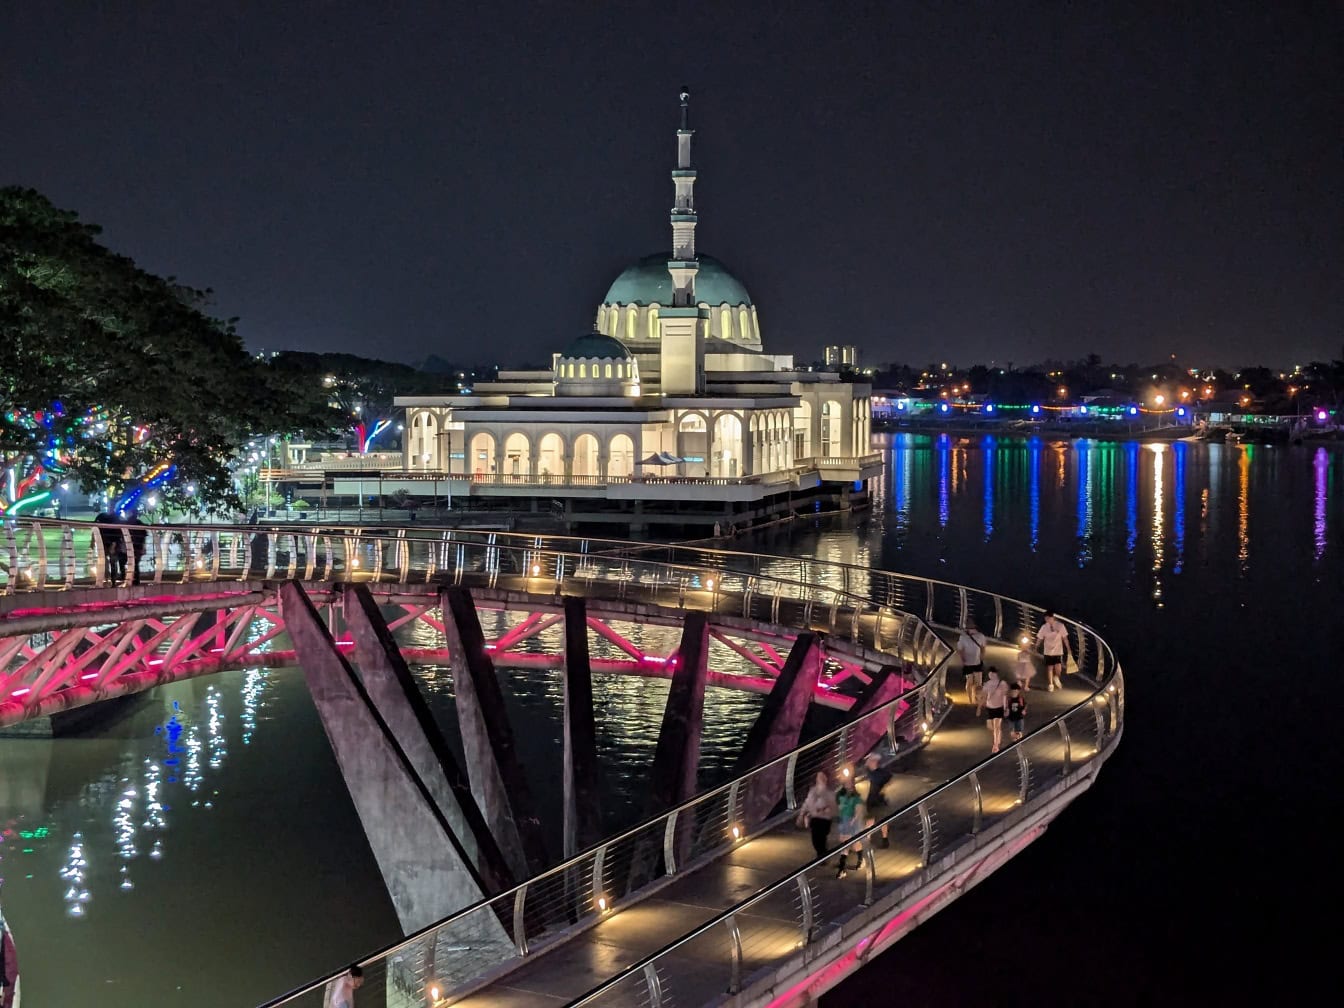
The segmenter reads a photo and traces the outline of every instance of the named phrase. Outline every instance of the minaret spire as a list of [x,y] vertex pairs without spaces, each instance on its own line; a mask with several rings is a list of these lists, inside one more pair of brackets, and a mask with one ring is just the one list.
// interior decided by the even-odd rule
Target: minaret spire
[[690,149],[693,132],[689,126],[689,90],[683,86],[680,92],[680,127],[677,133],[677,164],[672,173],[675,190],[675,202],[670,215],[672,231],[672,257],[668,265],[673,283],[673,307],[687,307],[696,305],[694,283],[698,267],[695,244],[695,230],[697,222],[693,192],[697,172],[691,167]]

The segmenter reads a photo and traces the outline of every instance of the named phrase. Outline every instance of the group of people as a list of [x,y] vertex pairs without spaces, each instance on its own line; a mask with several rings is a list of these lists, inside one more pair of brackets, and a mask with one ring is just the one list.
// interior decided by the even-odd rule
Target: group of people
[[[94,523],[101,526],[95,534],[102,545],[105,562],[104,577],[115,584],[125,582],[128,562],[127,541],[129,539],[129,554],[133,584],[140,584],[140,561],[145,552],[148,538],[148,527],[139,519],[136,509],[132,508],[122,516],[107,512],[101,512],[95,516]],[[123,535],[123,527],[129,530]]]
[[1028,694],[1035,671],[1035,649],[1042,655],[1048,682],[1047,691],[1052,692],[1063,687],[1062,676],[1072,655],[1066,626],[1052,612],[1048,612],[1034,639],[1022,637],[1012,677],[1003,677],[995,666],[985,666],[984,659],[988,641],[972,619],[967,620],[957,642],[957,650],[962,662],[967,702],[976,705],[976,717],[985,719],[991,740],[991,753],[998,753],[1002,747],[1003,721],[1008,720],[1010,743],[1023,738]]
[[[800,807],[797,822],[810,830],[812,844],[818,858],[824,857],[831,848],[829,838],[833,827],[837,835],[840,851],[836,867],[836,878],[844,878],[848,871],[861,866],[862,844],[851,842],[858,833],[875,825],[886,803],[884,789],[893,776],[891,770],[883,765],[878,755],[874,752],[866,758],[864,780],[868,788],[866,795],[860,795],[853,775],[845,772],[838,787],[834,786],[827,771],[818,771],[812,786]],[[876,842],[879,847],[889,847],[888,827],[884,823]],[[848,864],[851,852],[854,857],[853,869]]]

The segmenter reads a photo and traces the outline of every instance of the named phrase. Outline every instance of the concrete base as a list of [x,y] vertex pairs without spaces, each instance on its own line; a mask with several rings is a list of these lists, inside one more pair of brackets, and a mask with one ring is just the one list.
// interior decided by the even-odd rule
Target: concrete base
[[544,869],[548,861],[540,825],[516,750],[511,727],[493,663],[485,649],[485,639],[471,593],[463,587],[449,587],[442,590],[440,600],[451,663],[460,730],[473,794],[515,877],[528,878]]
[[[481,885],[431,794],[357,676],[339,652],[327,628],[300,583],[286,581],[279,590],[285,625],[301,658],[305,679],[405,933],[413,932],[483,898]],[[490,937],[507,939],[496,921],[485,922],[482,914],[482,927],[494,926],[499,933]]]
[[[731,776],[740,777],[752,769],[786,754],[797,747],[802,727],[822,670],[823,658],[817,635],[803,631],[796,639],[774,686],[748,735]],[[755,777],[744,789],[740,801],[742,823],[749,830],[767,818],[783,795],[786,767],[782,765]]]

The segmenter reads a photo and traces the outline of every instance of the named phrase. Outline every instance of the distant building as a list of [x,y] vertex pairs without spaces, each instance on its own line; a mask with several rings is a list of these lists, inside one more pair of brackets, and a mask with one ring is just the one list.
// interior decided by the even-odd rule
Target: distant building
[[857,347],[852,345],[829,345],[824,348],[824,364],[829,367],[842,367],[854,369],[858,367],[859,359],[859,353]]
[[[869,452],[870,385],[796,367],[791,356],[765,352],[756,307],[743,284],[723,263],[698,251],[686,98],[683,94],[671,224],[672,249],[640,258],[615,279],[597,309],[594,331],[567,340],[546,371],[500,371],[494,381],[475,382],[470,394],[396,397],[405,414],[404,472],[423,477],[443,476],[456,484],[452,493],[491,498],[542,495],[579,521],[596,516],[599,502],[608,507],[628,497],[645,516],[662,501],[678,510],[696,509],[707,520],[732,522],[810,506],[812,496],[863,494],[853,485],[881,472],[880,458]],[[835,347],[839,364],[852,368],[858,360],[855,346]]]

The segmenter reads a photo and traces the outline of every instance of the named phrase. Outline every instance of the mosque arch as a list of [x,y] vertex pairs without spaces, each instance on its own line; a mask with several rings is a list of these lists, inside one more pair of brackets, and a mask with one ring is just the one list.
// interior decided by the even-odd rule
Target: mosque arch
[[747,307],[743,306],[738,308],[738,328],[740,338],[744,341],[751,341],[752,337],[750,322],[750,316]]
[[531,439],[524,433],[516,430],[505,438],[503,451],[504,473],[508,476],[518,477],[531,475]]
[[600,451],[598,438],[593,433],[585,432],[580,434],[574,439],[572,453],[572,475],[576,477],[594,477],[603,475],[600,468]]
[[659,304],[651,304],[647,311],[647,317],[648,323],[647,330],[648,334],[647,338],[651,341],[655,340],[659,338]]
[[471,439],[468,454],[469,471],[474,475],[485,475],[497,472],[497,465],[496,454],[497,442],[495,436],[487,431],[481,431],[474,434]]
[[842,452],[842,406],[837,400],[826,400],[822,405],[820,421],[820,454],[824,457],[839,456]]
[[691,411],[682,415],[678,427],[679,432],[705,432],[708,428],[708,418],[704,413],[697,411]]
[[726,305],[721,306],[719,311],[720,331],[719,336],[723,339],[730,339],[732,334],[732,311],[730,307]]
[[425,411],[416,414],[412,419],[411,431],[409,441],[409,458],[411,467],[429,468],[434,459],[438,443],[438,418],[434,413]]
[[610,437],[608,444],[608,476],[614,478],[633,477],[636,461],[634,443],[629,434],[619,433]]
[[741,415],[731,412],[723,412],[716,415],[713,422],[713,434],[711,446],[711,476],[734,477],[743,474],[743,424]]
[[813,454],[812,447],[812,407],[808,400],[802,399],[797,407],[793,411],[793,452],[795,460],[809,457]]
[[632,305],[627,309],[626,320],[626,339],[632,341],[636,338],[638,308]]
[[545,477],[559,478],[564,476],[566,467],[565,439],[558,433],[554,432],[548,432],[542,436],[538,444],[538,475]]

